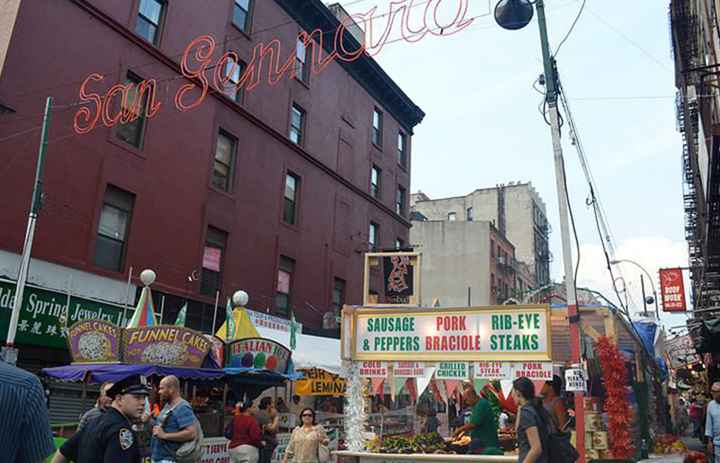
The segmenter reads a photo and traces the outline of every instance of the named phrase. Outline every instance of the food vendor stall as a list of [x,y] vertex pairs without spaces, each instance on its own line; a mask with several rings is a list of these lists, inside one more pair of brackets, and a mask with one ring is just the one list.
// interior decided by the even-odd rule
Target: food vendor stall
[[[348,402],[346,406],[345,427],[348,450],[335,453],[341,459],[361,462],[393,460],[496,462],[516,462],[518,457],[510,451],[503,455],[463,455],[469,439],[453,440],[440,438],[437,434],[417,434],[413,437],[390,437],[388,433],[368,435],[367,408],[364,392],[379,393],[387,382],[393,396],[404,387],[414,400],[428,389],[443,402],[455,395],[462,381],[473,383],[476,391],[488,395],[492,390],[505,402],[513,379],[522,376],[530,377],[538,389],[553,376],[550,310],[548,305],[506,306],[433,309],[389,306],[379,307],[345,307],[343,311],[341,348],[347,371]],[[501,391],[495,391],[491,380],[501,380]]]

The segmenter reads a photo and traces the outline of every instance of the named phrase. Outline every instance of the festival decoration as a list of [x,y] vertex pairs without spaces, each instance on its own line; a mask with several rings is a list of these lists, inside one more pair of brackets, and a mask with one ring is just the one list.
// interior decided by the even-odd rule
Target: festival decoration
[[606,393],[605,409],[608,414],[608,423],[610,439],[610,451],[614,458],[621,459],[629,459],[635,452],[630,435],[630,428],[632,419],[626,386],[627,372],[622,355],[615,344],[608,337],[604,336],[599,338],[596,345],[602,371]]
[[364,403],[362,378],[359,373],[360,365],[355,362],[344,361],[342,376],[347,378],[346,400],[344,408],[345,414],[345,423],[346,441],[349,451],[359,452],[364,450],[365,444],[363,436],[364,426],[366,419],[366,413]]

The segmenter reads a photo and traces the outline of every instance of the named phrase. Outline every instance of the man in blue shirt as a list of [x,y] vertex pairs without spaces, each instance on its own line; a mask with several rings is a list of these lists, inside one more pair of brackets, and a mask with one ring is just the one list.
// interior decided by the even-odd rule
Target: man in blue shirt
[[178,378],[171,375],[162,379],[160,383],[159,394],[165,405],[157,419],[157,423],[153,428],[152,451],[152,463],[176,463],[176,452],[183,443],[194,440],[197,432],[195,425],[196,418],[189,403],[180,396],[180,386]]
[[40,463],[54,451],[53,437],[51,432],[46,404],[44,391],[38,378],[34,375],[0,360],[0,448],[2,452],[1,461],[12,463]]
[[714,455],[714,463],[720,463],[720,382],[714,382],[711,388],[711,393],[714,400],[709,403],[707,409],[705,435],[708,439],[707,448],[709,455]]

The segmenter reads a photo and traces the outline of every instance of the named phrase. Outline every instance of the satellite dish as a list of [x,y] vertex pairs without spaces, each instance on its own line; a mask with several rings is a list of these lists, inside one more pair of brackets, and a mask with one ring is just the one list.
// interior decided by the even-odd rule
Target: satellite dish
[[534,14],[534,10],[533,6],[529,0],[501,0],[496,5],[494,14],[496,22],[503,28],[510,30],[516,30],[525,27],[532,19]]

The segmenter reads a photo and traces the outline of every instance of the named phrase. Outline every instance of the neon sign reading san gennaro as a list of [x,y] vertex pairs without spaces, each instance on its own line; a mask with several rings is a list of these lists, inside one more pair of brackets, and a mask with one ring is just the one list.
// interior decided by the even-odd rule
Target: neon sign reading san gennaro
[[[319,29],[298,33],[298,40],[304,43],[310,59],[310,69],[313,74],[319,74],[333,61],[352,62],[365,55],[376,56],[388,42],[397,22],[399,26],[400,39],[412,43],[418,42],[428,35],[445,36],[456,34],[471,25],[475,18],[467,18],[469,0],[430,0],[416,4],[414,0],[391,1],[387,14],[377,15],[377,5],[365,13],[352,15],[342,21],[333,34]],[[230,82],[231,77],[238,72],[240,57],[233,51],[227,51],[215,61],[216,43],[212,35],[200,35],[190,42],[185,49],[180,64],[181,75],[192,81],[178,88],[173,100],[175,108],[182,113],[198,107],[211,91],[224,92],[233,88],[251,91],[263,83],[273,86],[286,77],[295,78],[297,56],[295,47],[285,54],[279,39],[256,43],[252,50],[250,61],[244,68],[237,82]],[[79,90],[80,101],[85,105],[76,112],[73,123],[75,132],[79,134],[89,133],[100,125],[111,127],[119,123],[126,124],[139,118],[142,111],[147,119],[157,115],[163,106],[158,93],[158,82],[154,79],[147,79],[137,83],[116,83],[103,93],[93,92],[92,87],[105,79],[103,74],[93,73],[84,78]],[[348,50],[345,35],[353,22],[364,25],[365,38],[357,49]],[[441,5],[453,3],[457,6],[453,20],[443,25],[439,17]],[[376,39],[374,27],[381,16],[387,18],[383,32]],[[410,16],[425,3],[422,19]],[[331,52],[326,52],[326,38],[331,36],[333,41],[327,47]],[[411,18],[418,24],[413,28]]]

